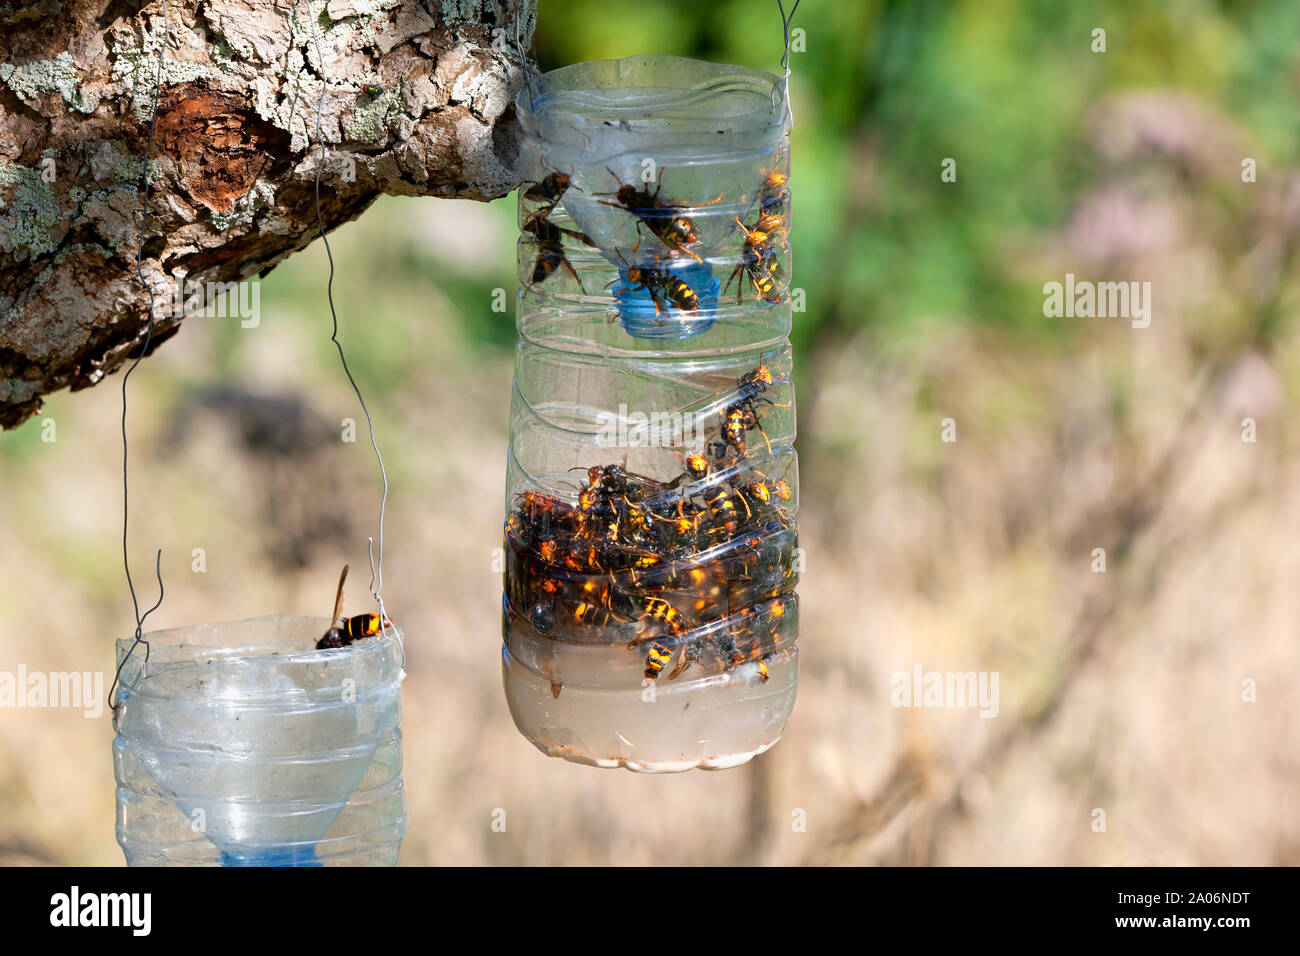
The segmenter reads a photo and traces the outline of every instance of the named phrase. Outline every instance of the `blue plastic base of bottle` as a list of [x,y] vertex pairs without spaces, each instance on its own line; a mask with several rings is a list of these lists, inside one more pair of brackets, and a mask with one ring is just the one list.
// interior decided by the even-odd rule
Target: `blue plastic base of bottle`
[[324,866],[316,855],[315,846],[310,844],[268,848],[264,850],[243,854],[221,853],[221,866],[226,867],[319,867]]
[[663,298],[658,304],[644,285],[629,281],[626,267],[619,269],[619,276],[612,288],[613,295],[618,302],[620,325],[634,338],[663,340],[688,338],[703,333],[713,326],[721,285],[708,264],[701,262],[692,262],[687,267],[671,270],[694,291],[700,302],[697,309],[685,312]]

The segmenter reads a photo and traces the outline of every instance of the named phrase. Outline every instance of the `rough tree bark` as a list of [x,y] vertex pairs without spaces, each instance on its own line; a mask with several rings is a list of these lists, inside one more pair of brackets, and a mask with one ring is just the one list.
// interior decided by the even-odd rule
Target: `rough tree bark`
[[[318,160],[317,107],[324,84],[321,136],[327,148],[320,192],[327,229],[357,217],[381,194],[424,195],[490,200],[516,185],[517,132],[512,101],[524,78],[514,43],[516,16],[523,48],[531,42],[536,0],[169,0],[163,78],[150,170],[151,190],[143,272],[159,300],[150,351],[177,331],[186,310],[174,308],[176,290],[259,277],[316,237],[314,186]],[[0,427],[12,427],[39,411],[42,396],[60,387],[89,388],[140,350],[147,325],[148,299],[135,274],[140,175],[164,30],[162,0],[140,3],[117,0],[0,1]]]

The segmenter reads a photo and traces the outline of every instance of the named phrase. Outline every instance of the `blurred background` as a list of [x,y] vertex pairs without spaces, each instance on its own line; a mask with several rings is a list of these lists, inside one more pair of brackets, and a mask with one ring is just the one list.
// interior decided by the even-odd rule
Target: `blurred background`
[[[794,285],[807,295],[794,329],[802,491],[801,696],[783,741],[742,770],[654,777],[594,770],[543,757],[514,731],[499,685],[500,576],[491,567],[501,528],[513,333],[515,205],[387,198],[334,234],[341,337],[374,414],[392,485],[385,555],[386,605],[408,632],[410,664],[403,702],[409,828],[403,863],[1300,864],[1300,587],[1300,428],[1296,243],[1300,222],[1300,7],[1290,1],[1062,4],[1046,1],[804,3],[796,18],[805,49],[794,53]],[[379,503],[370,445],[339,442],[339,421],[360,415],[329,341],[325,250],[317,243],[263,280],[260,326],[195,317],[132,377],[132,562],[148,603],[152,549],[162,546],[167,598],[152,627],[279,613],[326,614],[341,563],[363,570]],[[120,564],[119,378],[84,393],[52,395],[43,414],[0,441],[0,671],[112,670],[112,646],[133,621]],[[109,720],[72,711],[0,710],[0,860],[117,865]],[[658,51],[777,69],[781,42],[774,3],[542,0],[535,50],[540,66]],[[999,672],[1000,713],[891,707],[891,675],[923,669]],[[1045,317],[1043,285],[1078,279],[1152,282],[1152,321]],[[493,289],[506,289],[510,312],[492,312]],[[493,809],[507,810],[507,832],[492,832]],[[42,417],[55,421],[57,441],[42,441]],[[193,548],[205,549],[206,572],[192,572]],[[351,604],[364,597],[364,574],[354,575]],[[957,441],[941,441],[942,420],[953,419]]]

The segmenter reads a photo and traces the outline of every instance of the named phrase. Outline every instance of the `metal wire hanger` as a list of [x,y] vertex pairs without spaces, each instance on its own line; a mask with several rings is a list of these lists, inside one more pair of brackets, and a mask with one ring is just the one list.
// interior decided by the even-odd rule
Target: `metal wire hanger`
[[150,645],[143,635],[144,622],[163,603],[164,589],[161,574],[161,547],[156,551],[155,572],[159,589],[158,600],[142,614],[133,581],[128,552],[129,488],[128,483],[127,388],[130,375],[148,352],[155,326],[155,294],[143,274],[143,251],[147,229],[149,193],[150,189],[149,164],[156,133],[161,85],[163,80],[166,52],[170,36],[168,3],[163,0],[163,34],[158,53],[158,65],[154,85],[150,129],[141,166],[140,190],[140,224],[136,253],[136,276],[148,296],[149,305],[146,335],[139,352],[124,374],[121,385],[122,403],[121,429],[122,445],[122,490],[123,494],[122,553],[124,571],[133,607],[135,626],[133,642],[118,664],[108,694],[109,712],[116,715],[118,704],[113,698],[124,666],[139,645],[145,646],[145,664],[149,661]]
[[322,131],[322,117],[327,83],[324,71],[324,61],[321,53],[318,24],[312,19],[312,37],[321,79],[321,88],[316,110],[316,138],[319,148],[318,163],[315,176],[314,195],[319,235],[326,251],[329,267],[327,294],[332,323],[331,339],[337,350],[342,367],[363,411],[382,480],[382,494],[379,512],[377,555],[373,536],[368,539],[368,552],[371,575],[370,592],[376,602],[380,617],[380,626],[383,636],[388,637],[390,628],[399,648],[402,668],[406,665],[404,642],[399,631],[389,622],[382,597],[384,528],[389,488],[385,465],[376,437],[373,419],[359,387],[349,367],[343,347],[338,338],[338,318],[332,292],[335,270],[335,264],[324,223],[320,194],[321,179],[326,157],[326,149]]
[[513,34],[513,42],[524,76],[525,84],[528,90],[530,104],[536,99],[536,93],[534,82],[534,69],[527,56],[527,52],[521,41],[521,30],[525,11],[528,5],[526,0],[517,0],[512,26]]
[[784,41],[783,52],[781,63],[782,75],[773,86],[772,95],[773,106],[777,103],[776,91],[778,86],[786,85],[786,94],[788,98],[788,80],[791,75],[789,64],[791,49],[791,24],[798,7],[800,0],[795,0],[787,16],[782,0],[776,0],[781,18]]

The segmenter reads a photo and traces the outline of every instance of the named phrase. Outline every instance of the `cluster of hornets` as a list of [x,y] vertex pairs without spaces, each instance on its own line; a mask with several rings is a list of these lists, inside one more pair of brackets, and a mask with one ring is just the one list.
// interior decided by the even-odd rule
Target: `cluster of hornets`
[[[700,295],[675,269],[683,260],[704,261],[692,247],[701,241],[697,224],[680,210],[707,207],[721,201],[722,197],[697,205],[671,203],[658,197],[667,170],[662,170],[652,192],[648,184],[640,188],[621,182],[613,171],[606,168],[618,186],[615,192],[597,202],[625,210],[636,218],[638,232],[644,228],[667,248],[668,255],[649,264],[631,264],[619,249],[612,250],[622,265],[621,273],[628,291],[644,291],[652,300],[657,314],[670,310],[689,315],[700,310]],[[747,278],[756,297],[767,303],[782,303],[788,296],[786,277],[779,258],[787,243],[785,210],[789,200],[788,175],[776,169],[765,176],[757,191],[757,220],[749,226],[736,217],[734,221],[742,238],[740,259],[724,287],[724,293],[736,282],[738,304],[742,301],[744,289],[739,277]],[[585,294],[581,279],[566,256],[564,241],[566,236],[594,249],[597,245],[585,234],[556,225],[549,218],[570,188],[575,188],[569,175],[556,169],[524,191],[522,198],[534,211],[523,221],[522,232],[534,241],[537,252],[529,288],[544,281],[563,268]]]
[[[507,627],[527,627],[546,638],[577,643],[623,643],[640,658],[646,680],[675,679],[696,665],[716,674],[752,662],[761,681],[769,678],[767,661],[792,643],[797,629],[797,539],[792,489],[784,474],[764,474],[749,454],[755,429],[769,450],[763,467],[779,468],[760,420],[773,408],[789,408],[765,394],[789,381],[760,358],[756,367],[728,383],[716,404],[718,422],[700,454],[677,450],[683,470],[669,481],[630,472],[625,463],[588,466],[570,496],[539,489],[520,492],[505,523],[505,612]],[[700,298],[674,267],[703,259],[691,248],[699,242],[699,228],[684,210],[701,207],[666,202],[653,190],[621,183],[611,169],[617,189],[598,202],[626,210],[668,250],[665,258],[634,266],[616,249],[625,288],[645,290],[658,312],[699,310]],[[750,226],[735,218],[740,254],[723,293],[741,276],[763,303],[785,302],[789,294],[779,256],[786,246],[787,175],[767,172],[755,190],[755,220]],[[546,281],[560,268],[582,285],[565,254],[564,237],[592,246],[589,237],[550,222],[550,214],[573,184],[564,172],[552,171],[522,194],[533,207],[522,228],[538,248],[531,285]],[[552,676],[551,692],[558,699],[563,682]]]

